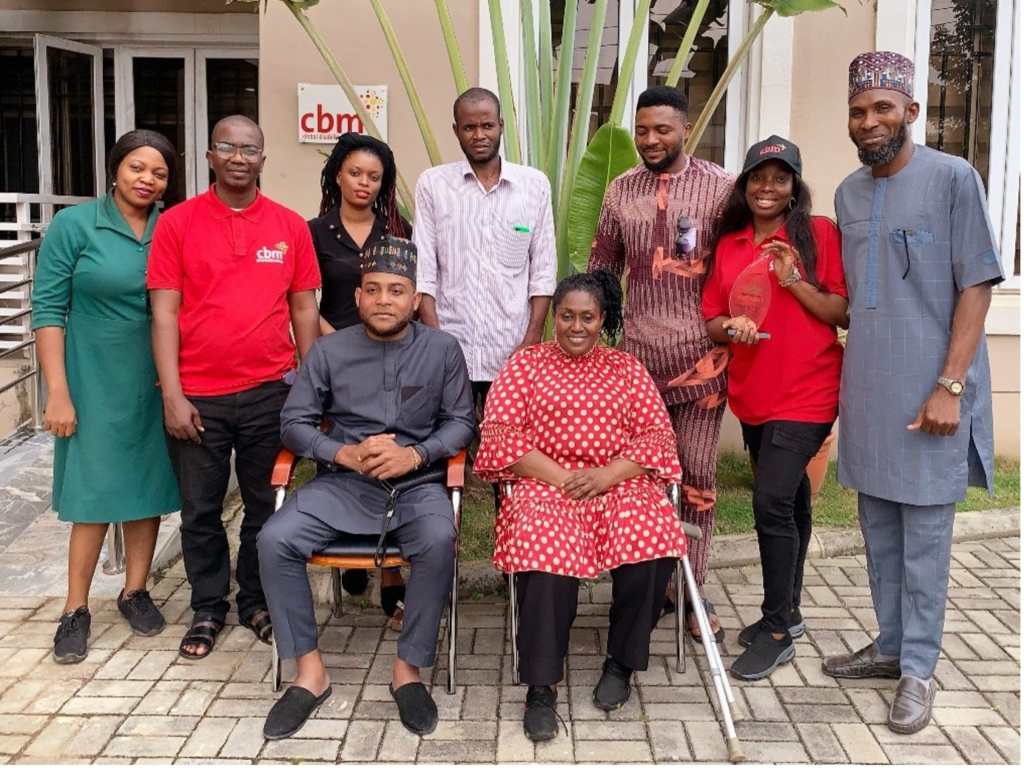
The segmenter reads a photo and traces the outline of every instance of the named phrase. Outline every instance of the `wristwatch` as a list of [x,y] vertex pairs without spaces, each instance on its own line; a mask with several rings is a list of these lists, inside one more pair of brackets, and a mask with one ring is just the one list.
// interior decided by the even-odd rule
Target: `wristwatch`
[[964,385],[962,381],[941,376],[937,379],[937,383],[946,389],[951,394],[958,397],[964,392]]

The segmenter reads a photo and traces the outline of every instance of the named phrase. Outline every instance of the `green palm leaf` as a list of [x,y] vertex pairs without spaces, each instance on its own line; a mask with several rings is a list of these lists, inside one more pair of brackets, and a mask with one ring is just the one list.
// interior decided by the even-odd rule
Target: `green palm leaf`
[[607,186],[613,179],[636,165],[638,159],[632,136],[628,131],[619,125],[609,122],[600,127],[589,144],[579,166],[568,207],[568,236],[569,262],[573,270],[585,272]]

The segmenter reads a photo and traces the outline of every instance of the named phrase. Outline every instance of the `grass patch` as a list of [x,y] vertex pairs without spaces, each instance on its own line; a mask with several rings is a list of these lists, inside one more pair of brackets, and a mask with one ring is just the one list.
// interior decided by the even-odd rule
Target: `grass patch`
[[[747,455],[739,453],[725,453],[718,460],[718,497],[715,530],[716,534],[751,533],[753,529],[751,501],[752,477]],[[461,556],[463,560],[489,560],[493,552],[494,524],[494,502],[491,487],[469,473],[463,503],[461,538]],[[836,464],[831,461],[824,486],[815,501],[813,513],[815,527],[852,527],[857,525],[856,493],[839,485],[836,479]],[[990,497],[983,489],[969,488],[965,501],[957,505],[957,511],[974,511],[1020,507],[1020,464],[1014,460],[997,458],[996,467],[995,496]],[[297,470],[295,485],[307,481],[314,473],[313,463],[303,459]]]

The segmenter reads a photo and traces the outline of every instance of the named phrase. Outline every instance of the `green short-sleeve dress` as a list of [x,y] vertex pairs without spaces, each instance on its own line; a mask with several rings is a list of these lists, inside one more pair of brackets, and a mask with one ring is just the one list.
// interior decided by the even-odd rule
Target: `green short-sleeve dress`
[[71,399],[76,410],[77,428],[72,437],[55,439],[52,506],[63,521],[90,523],[124,522],[162,515],[180,509],[178,489],[167,451],[162,419],[162,408],[150,336],[150,315],[145,280],[148,251],[158,214],[154,207],[141,240],[136,237],[109,195],[61,211],[54,217],[41,246],[33,294],[33,329],[50,326],[65,327],[65,363]]

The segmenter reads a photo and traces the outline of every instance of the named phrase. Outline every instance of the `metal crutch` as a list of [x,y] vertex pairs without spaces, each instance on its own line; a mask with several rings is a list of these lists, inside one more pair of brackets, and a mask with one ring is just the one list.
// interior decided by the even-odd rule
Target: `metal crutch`
[[102,564],[103,573],[107,575],[116,575],[124,572],[126,568],[126,563],[123,527],[121,523],[113,523],[108,526],[106,537],[106,557]]

